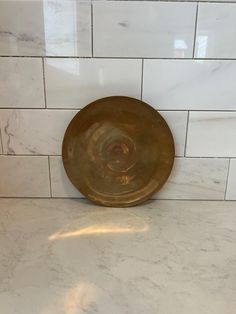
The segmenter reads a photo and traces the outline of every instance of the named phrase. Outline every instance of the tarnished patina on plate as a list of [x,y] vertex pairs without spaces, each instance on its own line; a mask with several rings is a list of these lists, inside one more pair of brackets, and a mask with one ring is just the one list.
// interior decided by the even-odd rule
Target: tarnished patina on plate
[[67,174],[72,183],[81,193],[94,202],[101,205],[119,207],[131,206],[142,202],[147,199],[161,188],[169,176],[174,162],[174,143],[172,134],[167,124],[163,118],[155,109],[143,102],[134,98],[119,96],[114,96],[101,99],[91,103],[77,113],[70,123],[65,133],[62,151],[63,163]]

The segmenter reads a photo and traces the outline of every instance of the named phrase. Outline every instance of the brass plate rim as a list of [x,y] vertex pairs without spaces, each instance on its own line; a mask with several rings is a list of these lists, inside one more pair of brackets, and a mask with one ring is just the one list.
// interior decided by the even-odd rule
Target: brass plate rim
[[[175,157],[175,148],[173,136],[169,126],[166,121],[160,113],[150,105],[143,101],[132,97],[124,96],[111,96],[98,99],[90,103],[78,111],[72,119],[68,125],[65,132],[62,144],[62,159],[64,168],[68,177],[70,181],[77,190],[83,195],[95,204],[104,206],[109,207],[128,207],[135,206],[148,200],[164,186],[170,175],[173,168]],[[114,200],[114,196],[112,196],[112,202],[107,195],[107,200],[102,200],[102,201],[93,195],[89,194],[86,189],[82,186],[78,186],[74,181],[67,169],[66,151],[67,153],[66,143],[68,135],[70,128],[78,118],[80,116],[86,113],[92,107],[100,102],[114,100],[120,99],[134,102],[137,102],[141,105],[146,107],[150,111],[157,117],[162,120],[162,122],[169,133],[171,145],[170,150],[172,151],[172,155],[170,156],[171,162],[169,166],[168,173],[167,171],[164,179],[160,185],[156,184],[156,186],[149,190],[149,192],[142,196],[136,197],[137,198],[132,197],[128,200],[122,201],[123,195],[117,197],[117,200]],[[133,191],[131,195],[134,195]]]

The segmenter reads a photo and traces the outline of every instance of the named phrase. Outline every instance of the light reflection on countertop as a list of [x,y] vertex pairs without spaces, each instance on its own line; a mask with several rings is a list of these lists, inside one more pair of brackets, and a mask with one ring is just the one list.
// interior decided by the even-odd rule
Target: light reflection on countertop
[[[98,235],[108,234],[131,233],[144,232],[148,230],[148,224],[136,215],[127,211],[120,209],[112,209],[91,214],[80,219],[73,220],[73,222],[51,235],[48,239],[51,240],[55,240],[73,237],[84,236]],[[95,222],[102,221],[99,223]]]
[[235,293],[236,289],[235,271],[236,267],[236,219],[235,202],[209,201],[150,201],[142,205],[130,208],[106,208],[93,205],[86,200],[54,199],[0,199],[0,313],[9,314],[80,314],[84,313],[119,314],[127,313],[170,314],[233,314],[236,307]]

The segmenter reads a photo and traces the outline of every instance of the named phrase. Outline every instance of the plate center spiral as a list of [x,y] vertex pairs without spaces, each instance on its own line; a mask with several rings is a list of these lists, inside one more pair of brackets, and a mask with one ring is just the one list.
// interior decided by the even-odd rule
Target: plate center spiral
[[121,135],[120,136],[114,137],[109,138],[109,139],[105,144],[102,149],[102,158],[105,163],[107,168],[112,171],[117,172],[126,172],[133,167],[136,162],[136,150],[135,145],[132,140],[128,137]]

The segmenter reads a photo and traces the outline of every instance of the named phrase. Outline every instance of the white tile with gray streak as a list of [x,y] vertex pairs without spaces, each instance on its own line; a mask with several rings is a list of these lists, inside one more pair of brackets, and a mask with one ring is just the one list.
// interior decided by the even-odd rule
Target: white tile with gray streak
[[[171,175],[167,182],[159,193],[155,194],[153,198],[166,199],[195,199],[206,200],[210,199],[215,200],[223,200],[225,195],[226,182],[229,160],[220,158],[216,159],[206,158],[176,158],[173,170]],[[54,197],[81,197],[81,195],[70,182],[67,177],[60,156],[56,156],[54,157],[50,157],[51,175],[52,185],[52,193]]]
[[[4,107],[19,108],[44,108],[45,106],[44,92],[43,79],[43,66],[41,58],[22,58],[0,57],[0,108]],[[0,5],[1,8],[1,2]]]
[[169,179],[160,192],[155,195],[155,198],[166,199],[182,199],[223,200],[225,195],[226,182],[229,160],[221,158],[176,158],[172,172]]
[[91,56],[91,8],[90,1],[82,1],[72,0],[68,1],[60,0],[52,0],[38,1],[30,0],[28,1],[0,1],[0,55],[9,56]]
[[0,116],[0,122],[2,134],[4,154],[43,155],[61,155],[61,149],[64,133],[70,121],[77,112],[76,110],[49,110],[27,109],[19,110],[21,109],[2,109]]
[[236,60],[144,60],[143,96],[143,100],[151,104],[157,109],[170,110],[232,110],[236,110],[236,91],[235,87],[236,75]]
[[[60,155],[63,136],[68,124],[77,112],[76,110],[57,110],[49,109],[45,110],[29,109],[2,109],[0,112],[0,125],[2,134],[4,153],[9,154],[42,155]],[[169,111],[162,111],[161,113],[169,125],[174,135],[176,151],[176,155],[180,156],[184,156],[184,151],[186,135],[187,119],[187,112]]]
[[116,57],[148,57],[181,58],[192,57],[195,25],[196,9],[196,3],[177,2],[129,1],[99,1],[93,3],[93,44],[94,56],[107,57],[107,56]]

